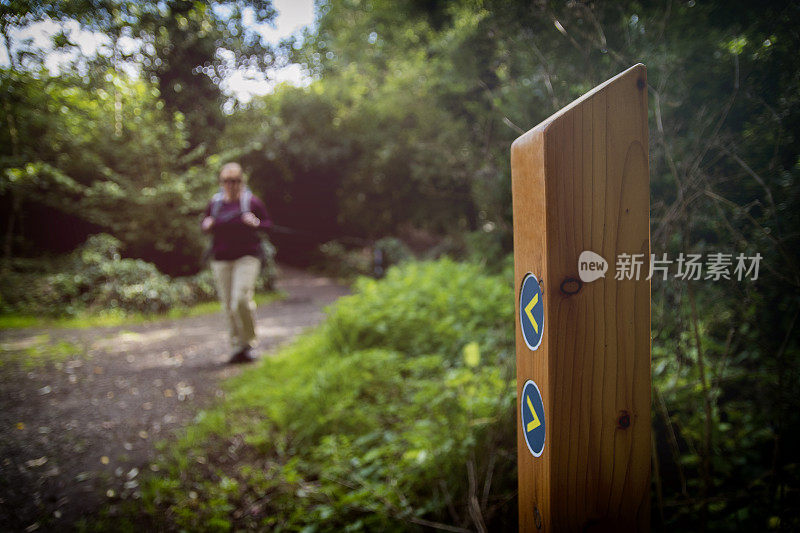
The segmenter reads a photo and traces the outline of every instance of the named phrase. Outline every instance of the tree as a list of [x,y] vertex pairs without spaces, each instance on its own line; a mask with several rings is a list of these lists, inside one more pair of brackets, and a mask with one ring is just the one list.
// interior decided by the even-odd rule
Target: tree
[[[210,155],[224,125],[219,81],[229,70],[246,64],[262,68],[273,60],[270,49],[250,25],[273,20],[275,13],[269,1],[201,2],[62,1],[49,3],[15,2],[2,4],[0,29],[11,60],[10,68],[3,71],[3,108],[8,142],[1,151],[4,180],[0,189],[0,202],[8,206],[9,219],[5,221],[4,254],[7,260],[14,251],[30,253],[42,247],[63,251],[46,233],[55,221],[72,223],[56,226],[73,230],[61,241],[71,247],[93,230],[109,229],[129,245],[128,253],[145,256],[173,273],[196,268],[199,240],[189,228],[193,219],[178,223],[179,217],[202,209],[194,187],[207,190],[213,180],[199,182],[204,155]],[[53,76],[43,69],[43,52],[11,41],[10,28],[23,27],[45,17],[59,21],[76,20],[85,28],[108,36],[110,44],[92,57],[77,56],[67,74]],[[165,205],[177,216],[163,227],[181,231],[176,235],[149,235],[147,228],[155,207]],[[56,45],[65,48],[74,47],[67,32],[55,36]],[[142,80],[124,73],[124,65],[137,65]],[[27,224],[28,232],[18,230],[27,215],[35,216],[36,224]],[[125,38],[129,43],[127,49],[120,44]]]

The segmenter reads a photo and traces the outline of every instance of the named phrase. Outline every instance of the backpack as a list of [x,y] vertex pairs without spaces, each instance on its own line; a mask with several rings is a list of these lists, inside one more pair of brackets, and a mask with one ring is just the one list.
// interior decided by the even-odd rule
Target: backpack
[[[210,216],[216,219],[218,215],[224,200],[224,193],[221,188],[212,198],[212,204]],[[252,196],[250,189],[245,187],[240,196],[240,210],[242,214],[250,212],[250,204]]]
[[[216,219],[218,217],[224,198],[224,194],[221,188],[212,198],[212,203],[210,216]],[[239,216],[250,211],[250,207],[252,196],[250,189],[245,187],[240,196],[240,212]],[[268,261],[268,257],[264,246],[263,239],[259,238],[259,258],[262,271],[266,268]],[[213,244],[213,240],[204,252],[202,258],[202,262],[205,263],[211,259]]]

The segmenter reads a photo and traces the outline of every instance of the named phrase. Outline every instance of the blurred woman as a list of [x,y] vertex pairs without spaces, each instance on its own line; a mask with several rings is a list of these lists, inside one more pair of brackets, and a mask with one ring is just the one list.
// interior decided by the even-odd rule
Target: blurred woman
[[202,230],[213,235],[211,251],[211,267],[215,278],[218,295],[227,318],[228,331],[232,350],[230,363],[241,363],[253,361],[252,349],[256,346],[256,338],[253,314],[255,310],[254,287],[260,270],[262,250],[258,232],[266,230],[271,224],[264,203],[247,189],[243,171],[239,163],[228,163],[222,167],[219,177],[220,190],[209,203],[202,221]]

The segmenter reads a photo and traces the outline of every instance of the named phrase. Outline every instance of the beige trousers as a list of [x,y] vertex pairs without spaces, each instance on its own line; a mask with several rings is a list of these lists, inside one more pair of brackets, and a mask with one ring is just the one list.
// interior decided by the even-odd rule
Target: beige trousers
[[260,270],[260,260],[253,256],[245,256],[231,261],[211,261],[211,267],[215,278],[218,295],[227,318],[230,341],[232,348],[236,351],[249,347],[255,347],[256,338],[253,315],[256,307],[253,297],[255,283]]

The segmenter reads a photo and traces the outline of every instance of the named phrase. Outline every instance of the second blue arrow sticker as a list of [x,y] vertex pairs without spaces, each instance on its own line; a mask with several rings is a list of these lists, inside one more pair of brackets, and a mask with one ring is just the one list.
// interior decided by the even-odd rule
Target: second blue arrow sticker
[[525,342],[529,349],[536,350],[542,342],[544,326],[544,303],[540,285],[535,275],[529,272],[523,280],[520,292],[520,298],[519,313],[522,332]]
[[539,388],[533,380],[528,380],[525,384],[522,392],[521,409],[522,428],[526,443],[529,450],[535,458],[541,456],[544,448],[545,440],[545,415],[543,401]]

